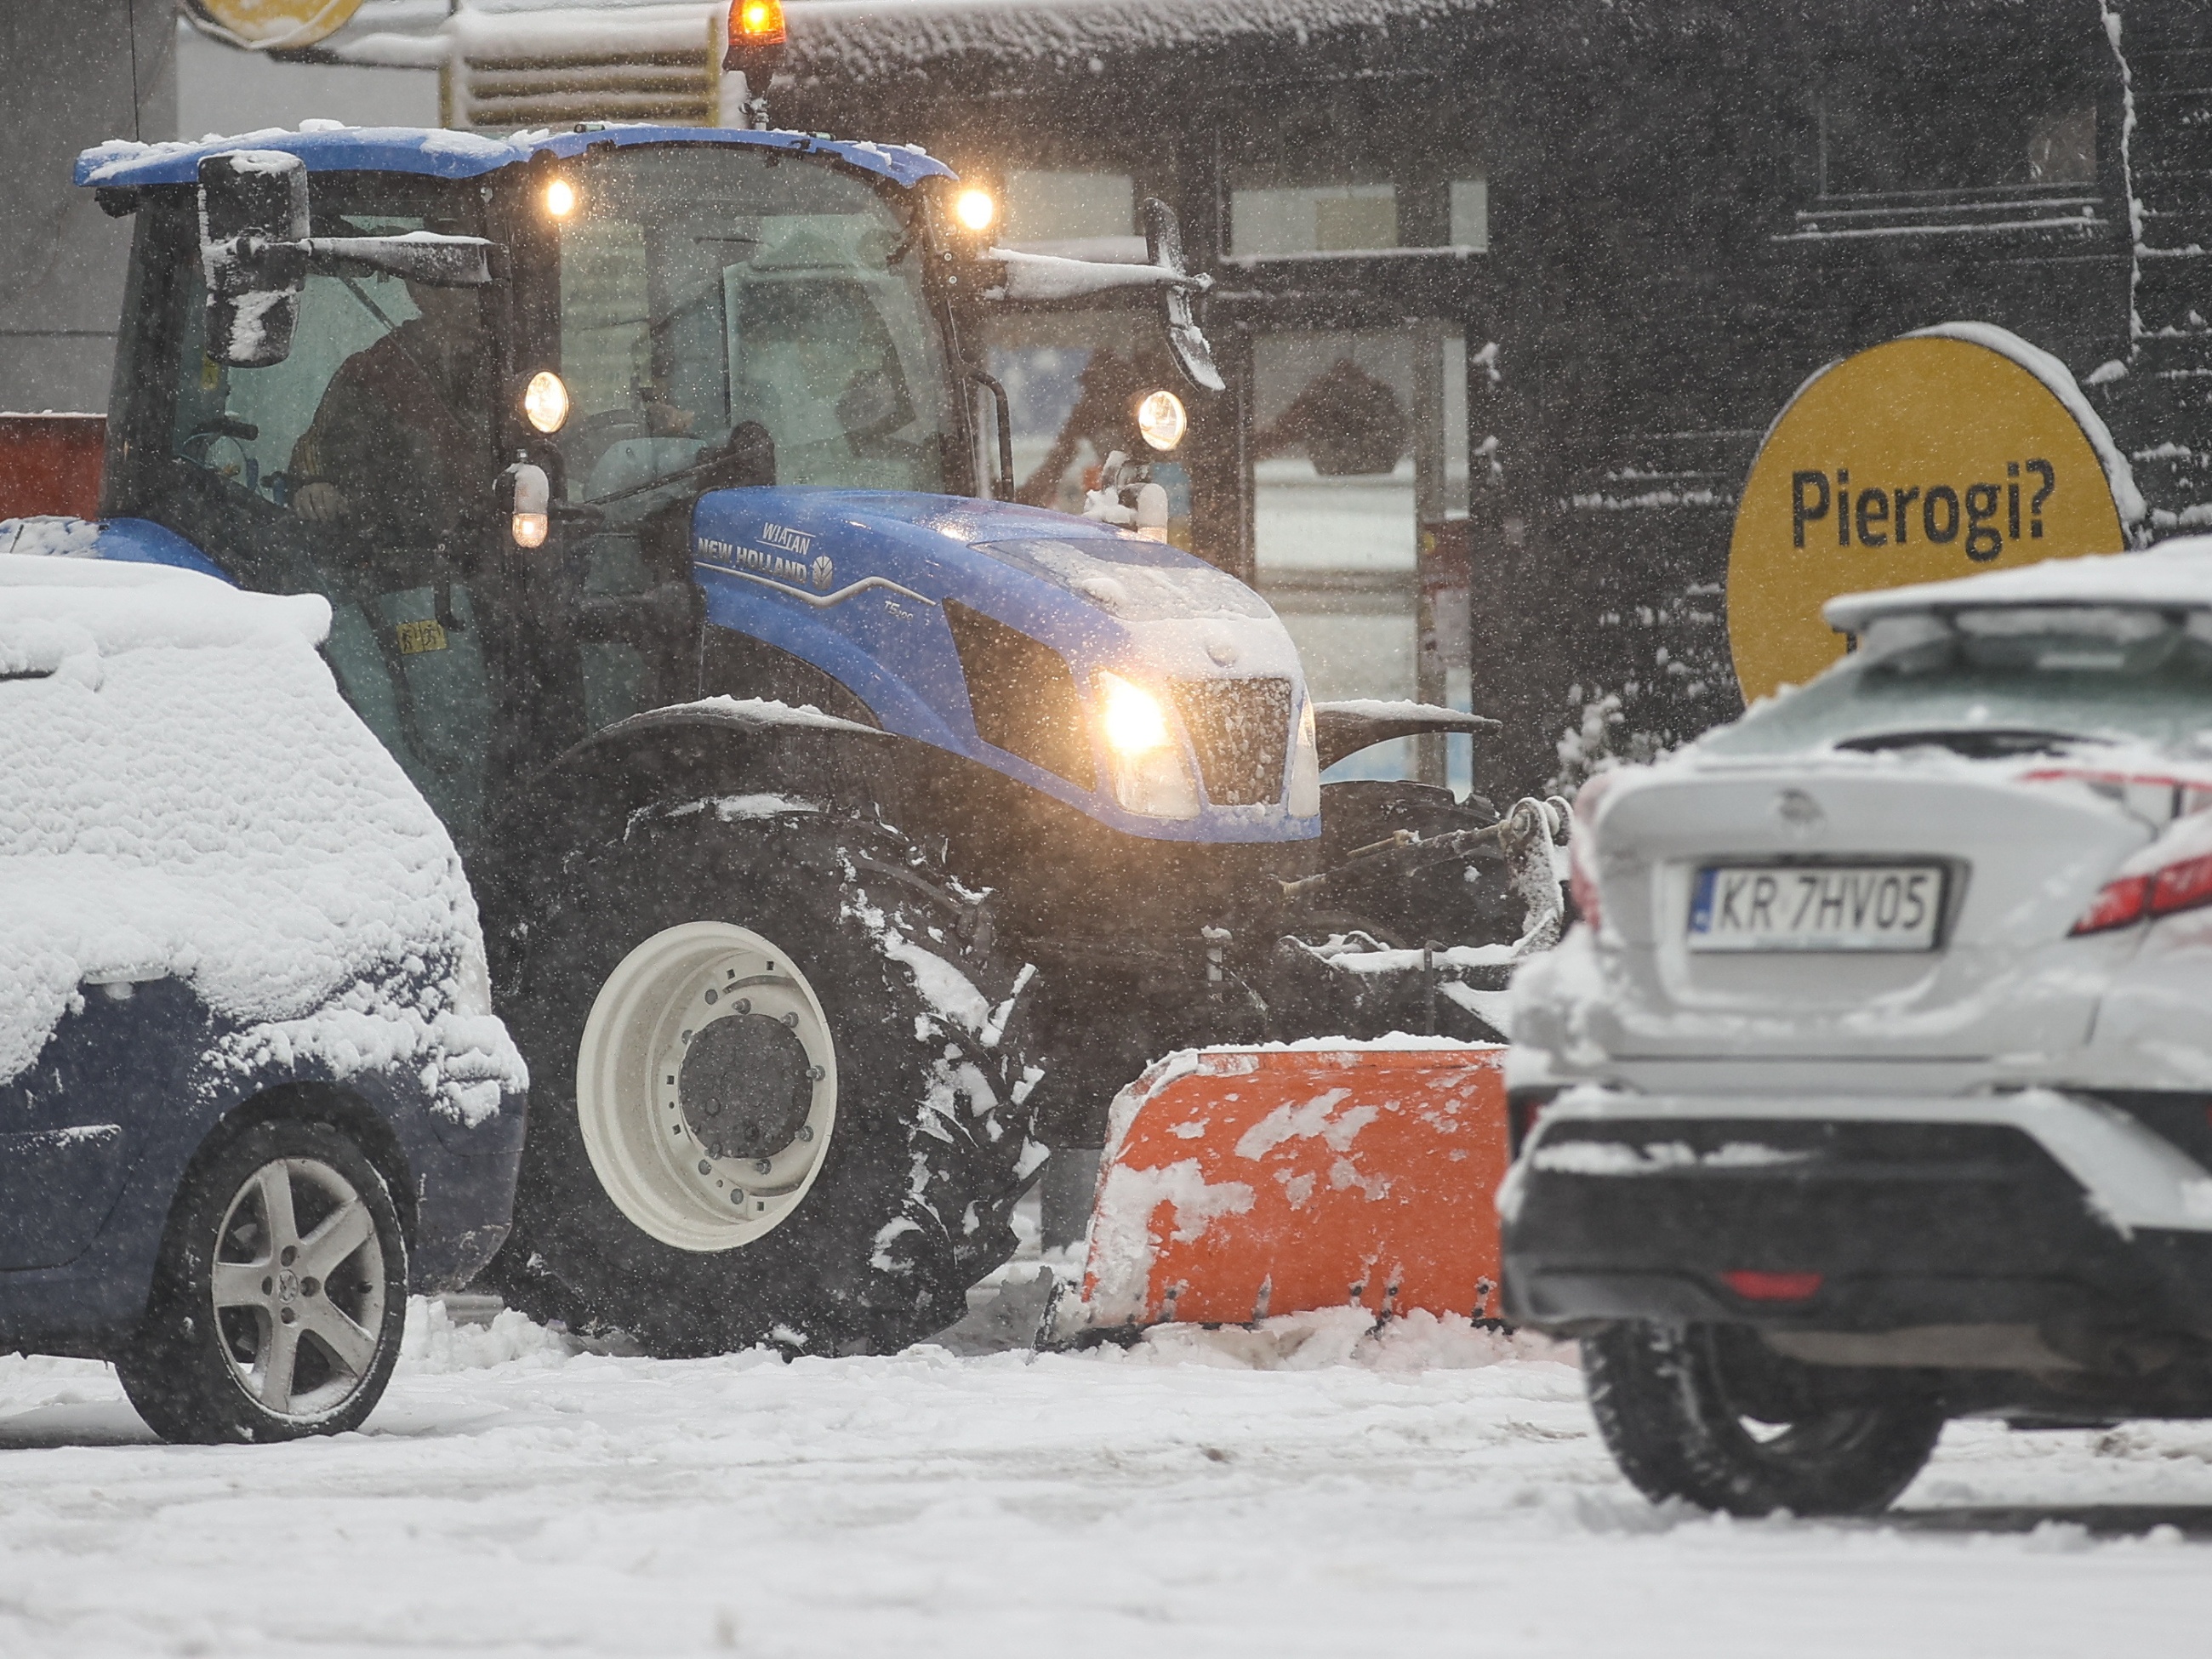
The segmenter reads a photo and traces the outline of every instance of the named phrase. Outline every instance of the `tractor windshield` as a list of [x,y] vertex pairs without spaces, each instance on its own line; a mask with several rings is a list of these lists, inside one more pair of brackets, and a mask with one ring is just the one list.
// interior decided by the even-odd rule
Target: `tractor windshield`
[[592,155],[572,172],[573,205],[561,219],[561,369],[573,407],[561,439],[570,500],[608,501],[693,465],[744,422],[757,422],[774,440],[779,484],[934,491],[945,489],[957,408],[921,279],[921,249],[904,215],[866,180],[815,161],[732,146],[672,145],[610,149]]

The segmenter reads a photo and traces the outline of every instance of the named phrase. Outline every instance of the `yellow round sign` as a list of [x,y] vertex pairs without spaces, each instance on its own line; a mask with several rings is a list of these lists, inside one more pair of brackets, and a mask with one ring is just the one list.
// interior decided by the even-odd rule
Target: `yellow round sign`
[[363,0],[185,0],[185,9],[203,27],[237,46],[257,51],[295,50],[314,45],[342,28],[359,9]]
[[1846,642],[1821,617],[1822,604],[1836,596],[2125,547],[2120,513],[2098,453],[2060,396],[2016,356],[1972,338],[1918,334],[1869,349],[1824,369],[1802,386],[1766,436],[1745,484],[1733,529],[1727,589],[1729,629],[1735,671],[1747,702],[1808,679],[1844,653]]

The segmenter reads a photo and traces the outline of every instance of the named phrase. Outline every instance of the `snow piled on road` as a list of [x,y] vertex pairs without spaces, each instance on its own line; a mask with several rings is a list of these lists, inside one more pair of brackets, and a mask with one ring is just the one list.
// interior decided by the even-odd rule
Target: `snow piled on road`
[[0,1652],[25,1655],[749,1654],[781,1656],[1473,1655],[2020,1656],[2197,1651],[2212,1518],[2212,1425],[2032,1435],[1959,1425],[1899,1513],[1874,1523],[1731,1522],[1646,1504],[1622,1483],[1595,1440],[1572,1367],[1448,1321],[1373,1336],[1340,1314],[1270,1322],[1257,1332],[1167,1332],[1129,1352],[957,1358],[927,1346],[893,1358],[782,1361],[763,1352],[680,1364],[590,1353],[514,1315],[467,1327],[418,1305],[398,1377],[366,1433],[275,1448],[155,1446],[104,1368],[77,1360],[0,1359],[0,1430],[10,1499],[0,1514]]

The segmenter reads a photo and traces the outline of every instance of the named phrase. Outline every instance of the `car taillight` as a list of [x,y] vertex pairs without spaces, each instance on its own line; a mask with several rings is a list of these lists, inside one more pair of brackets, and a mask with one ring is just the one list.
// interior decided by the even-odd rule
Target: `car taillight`
[[1509,1092],[1507,1099],[1507,1124],[1509,1134],[1509,1157],[1517,1158],[1529,1135],[1545,1110],[1556,1097],[1559,1091],[1555,1086]]
[[2180,860],[2148,873],[2123,875],[2106,884],[2069,932],[2076,937],[2124,927],[2141,921],[2212,904],[2212,854]]
[[1601,925],[1600,890],[1596,875],[1596,848],[1595,825],[1596,810],[1613,778],[1612,773],[1600,773],[1584,782],[1576,795],[1569,841],[1570,890],[1577,914],[1594,931]]
[[1747,1300],[1765,1302],[1796,1302],[1808,1300],[1817,1294],[1824,1283],[1824,1274],[1818,1272],[1775,1272],[1747,1269],[1725,1272],[1720,1277],[1736,1296]]

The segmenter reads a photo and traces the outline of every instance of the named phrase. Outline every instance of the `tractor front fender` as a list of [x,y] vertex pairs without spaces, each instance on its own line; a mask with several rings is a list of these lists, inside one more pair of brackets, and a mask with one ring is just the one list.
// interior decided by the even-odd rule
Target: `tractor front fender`
[[790,798],[824,810],[881,813],[893,821],[915,768],[914,741],[812,710],[770,702],[716,698],[651,710],[605,728],[565,751],[507,798],[493,814],[471,860],[470,874],[481,906],[496,981],[516,962],[532,918],[573,901],[574,872],[594,851],[626,839],[641,814],[715,807],[745,798]]

